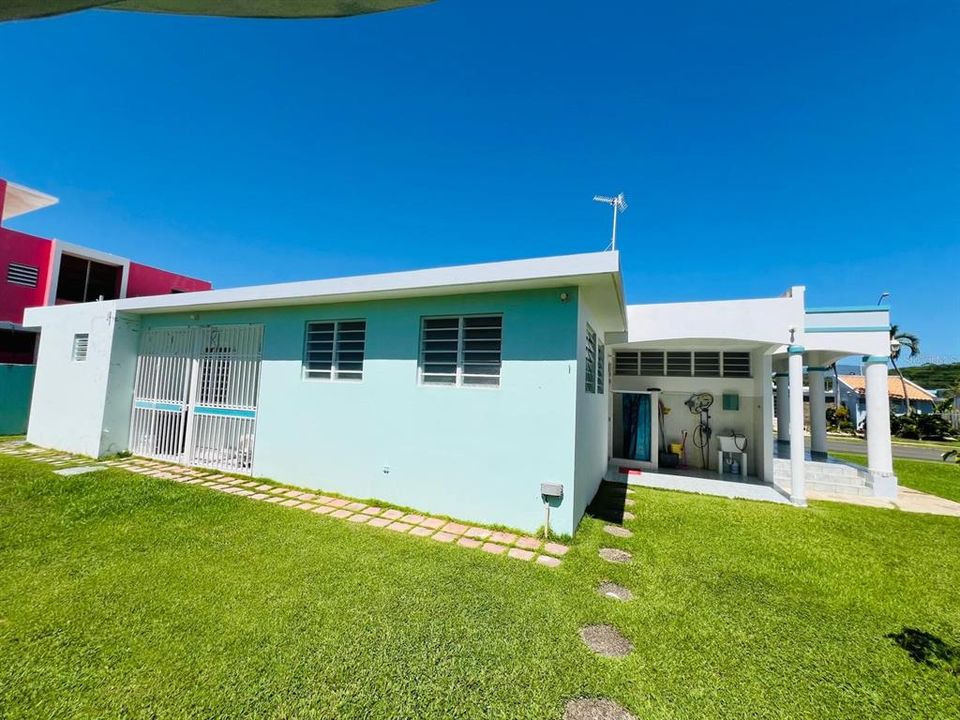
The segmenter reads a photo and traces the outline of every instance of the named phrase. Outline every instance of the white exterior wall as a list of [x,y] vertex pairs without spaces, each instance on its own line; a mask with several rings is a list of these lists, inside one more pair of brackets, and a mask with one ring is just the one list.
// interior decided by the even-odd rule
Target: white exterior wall
[[[581,294],[579,305],[577,343],[575,466],[574,488],[565,488],[565,492],[574,491],[572,507],[574,527],[595,495],[607,471],[608,459],[608,436],[610,404],[611,364],[605,358],[603,393],[598,385],[596,393],[586,393],[585,357],[586,353],[586,333],[587,323],[597,333],[597,343],[606,345],[604,338],[606,332],[623,330],[603,325],[593,311],[588,298]],[[605,353],[609,359],[611,351],[605,347]]]
[[[35,384],[27,436],[30,443],[95,457],[100,456],[106,394],[111,368],[111,360],[115,327],[115,301],[26,310],[25,325],[34,325],[37,317],[44,317],[43,330],[40,337]],[[73,340],[76,333],[89,333],[89,341],[86,362],[72,361]]]

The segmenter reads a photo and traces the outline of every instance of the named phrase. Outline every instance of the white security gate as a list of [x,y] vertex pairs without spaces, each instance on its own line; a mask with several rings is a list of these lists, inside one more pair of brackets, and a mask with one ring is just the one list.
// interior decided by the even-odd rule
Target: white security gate
[[262,326],[238,325],[183,328],[164,328],[147,331],[142,335],[135,384],[129,449],[134,454],[187,465],[205,466],[235,473],[249,474],[252,470],[262,350]]

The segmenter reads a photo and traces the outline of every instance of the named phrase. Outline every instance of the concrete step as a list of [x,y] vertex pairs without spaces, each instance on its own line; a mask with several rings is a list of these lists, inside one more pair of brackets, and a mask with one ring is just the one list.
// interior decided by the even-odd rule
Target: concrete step
[[835,483],[824,481],[810,481],[808,480],[805,485],[807,492],[819,492],[832,494],[849,495],[868,497],[873,496],[873,489],[864,485],[857,485],[845,483]]

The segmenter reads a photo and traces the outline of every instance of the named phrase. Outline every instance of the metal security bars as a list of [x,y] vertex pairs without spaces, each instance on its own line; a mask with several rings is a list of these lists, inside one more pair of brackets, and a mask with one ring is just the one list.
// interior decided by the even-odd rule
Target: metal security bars
[[423,318],[422,323],[420,362],[420,383],[426,384],[499,387],[502,365],[502,315],[485,316],[468,316]]
[[135,454],[190,465],[204,466],[247,475],[252,471],[262,352],[262,326],[238,325],[185,328],[164,328],[147,331],[142,335],[135,381],[133,414],[131,423],[130,450]]
[[595,331],[587,324],[585,334],[585,353],[584,357],[585,377],[585,393],[596,393],[596,371],[597,337]]
[[76,362],[84,362],[87,360],[89,341],[89,334],[85,333],[74,334],[72,346],[72,360]]
[[27,287],[36,288],[38,283],[39,275],[39,269],[33,266],[12,262],[8,264],[7,275],[7,279],[8,283]]
[[732,378],[751,378],[751,365],[750,352],[744,351],[632,351],[619,351],[615,353],[614,373],[619,376],[719,377]]
[[365,320],[341,321],[311,322],[307,324],[303,364],[303,378],[308,379],[362,380],[365,348]]

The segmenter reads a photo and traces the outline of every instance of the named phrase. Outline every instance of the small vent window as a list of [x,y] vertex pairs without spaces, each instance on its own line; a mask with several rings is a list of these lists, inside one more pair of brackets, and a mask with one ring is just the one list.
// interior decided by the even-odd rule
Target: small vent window
[[666,376],[691,376],[691,352],[666,352]]
[[85,362],[87,359],[89,339],[89,334],[85,333],[74,334],[72,350],[72,360],[75,362]]
[[365,349],[365,320],[351,320],[347,321],[309,322],[307,326],[303,366],[304,379],[353,380],[362,380]]
[[39,270],[37,267],[18,263],[9,263],[7,271],[7,281],[11,284],[19,285],[33,288],[37,287],[39,276]]
[[588,393],[596,393],[597,389],[596,384],[597,374],[597,337],[595,332],[588,324],[586,330],[585,353],[585,391]]
[[694,375],[698,377],[720,377],[721,373],[720,352],[704,352],[698,351],[694,353]]
[[638,353],[634,352],[615,352],[615,366],[614,370],[616,376],[636,376],[638,373]]
[[490,316],[476,316],[424,318],[422,326],[420,368],[421,383],[426,384],[461,386],[499,386],[502,366],[502,315]]
[[647,376],[662,376],[665,374],[664,353],[660,351],[647,351],[640,353],[640,375]]
[[750,352],[723,352],[723,373],[724,377],[732,377],[747,378],[751,377],[750,356]]

